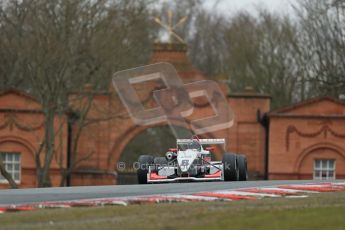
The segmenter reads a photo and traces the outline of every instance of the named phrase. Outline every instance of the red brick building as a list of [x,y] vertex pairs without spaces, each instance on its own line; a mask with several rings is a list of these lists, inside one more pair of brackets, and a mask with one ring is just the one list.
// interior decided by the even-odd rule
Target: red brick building
[[[4,163],[11,174],[20,187],[34,187],[37,185],[36,180],[36,173],[35,156],[40,146],[44,132],[44,117],[41,109],[41,105],[31,96],[23,92],[12,89],[0,92],[0,154]],[[50,169],[51,179],[53,186],[58,186],[60,182],[60,174],[59,169],[66,166],[66,156],[67,144],[66,140],[60,143],[56,138],[56,153]],[[61,134],[65,140],[67,136],[67,125],[60,126],[60,119],[65,119],[65,117],[60,117],[56,116],[55,121],[55,129],[61,128]],[[4,178],[0,178],[0,188],[8,187],[7,182]]]
[[341,101],[328,97],[323,97],[305,101],[289,107],[280,109],[269,113],[269,179],[325,179],[330,178],[345,179],[345,103]]
[[[230,128],[202,135],[201,138],[225,138],[227,142],[225,151],[244,153],[248,159],[248,167],[251,179],[263,179],[268,177],[272,179],[286,179],[313,178],[313,175],[323,175],[326,170],[327,177],[343,178],[345,173],[344,157],[345,123],[345,107],[343,103],[334,99],[326,98],[308,101],[288,108],[270,112],[270,96],[258,94],[249,90],[242,93],[228,93],[224,84],[219,83],[227,97],[228,102],[235,114],[234,125]],[[92,104],[87,116],[89,120],[100,120],[85,127],[82,132],[77,147],[77,159],[85,159],[77,165],[69,179],[69,185],[98,185],[115,184],[117,179],[117,170],[116,166],[127,145],[137,136],[148,128],[167,126],[163,123],[150,126],[138,126],[133,123],[115,92],[108,92],[94,92]],[[43,122],[44,118],[39,103],[29,95],[15,90],[10,90],[0,93],[0,152],[9,170],[15,178],[20,187],[35,187],[37,183],[35,176],[35,154],[40,144],[44,129]],[[156,46],[150,63],[166,61],[172,63],[185,83],[198,80],[207,78],[191,65],[186,55],[186,47],[182,45],[166,44],[160,44]],[[67,159],[70,158],[73,146],[68,145],[68,140],[75,137],[78,129],[77,124],[69,128],[65,124],[57,142],[57,154],[52,165],[51,174],[53,185],[57,186],[61,179],[60,170],[67,166]],[[205,98],[193,98],[195,112],[187,118],[188,125],[193,120],[214,114],[212,109]],[[138,87],[138,93],[143,100],[154,106],[154,102],[151,97],[151,92],[157,88],[157,83]],[[80,96],[77,92],[70,95],[72,107],[78,107],[75,98]],[[224,151],[218,148],[215,155],[220,160]],[[0,188],[9,187],[4,180],[0,180]],[[56,122],[66,119],[65,117],[56,117]]]

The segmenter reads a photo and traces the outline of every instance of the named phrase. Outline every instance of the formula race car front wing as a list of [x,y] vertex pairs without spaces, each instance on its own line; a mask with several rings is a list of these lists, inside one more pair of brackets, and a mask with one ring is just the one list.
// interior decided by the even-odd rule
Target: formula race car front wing
[[147,182],[150,183],[155,183],[174,182],[179,182],[198,181],[223,181],[224,179],[223,170],[217,170],[217,171],[211,174],[204,175],[204,177],[195,177],[191,176],[179,177],[170,178],[172,177],[158,175],[157,172],[153,172],[149,171],[149,173],[147,175]]

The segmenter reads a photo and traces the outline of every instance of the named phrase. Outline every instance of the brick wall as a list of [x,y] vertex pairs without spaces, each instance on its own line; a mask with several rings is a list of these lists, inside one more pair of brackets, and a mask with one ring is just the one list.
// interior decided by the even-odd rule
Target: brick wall
[[314,161],[317,159],[332,159],[336,160],[336,178],[345,178],[345,104],[334,99],[328,98],[320,98],[301,103],[276,112],[270,112],[269,160],[269,179],[313,179]]
[[[43,140],[44,132],[44,116],[41,110],[40,104],[33,98],[31,96],[16,90],[8,90],[0,93],[0,152],[7,153],[20,153],[21,163],[21,181],[18,183],[19,187],[36,187],[37,184],[36,175],[35,154]],[[66,164],[67,154],[67,126],[65,122],[66,116],[61,117],[63,118],[55,117],[55,127],[57,131],[60,127],[62,132],[60,132],[62,143],[58,137],[56,137],[55,147],[56,155],[52,163],[50,173],[53,186],[58,186],[60,182],[60,165],[65,168]],[[0,183],[0,188],[8,188],[8,183]],[[44,151],[42,153],[41,161],[43,161]],[[63,125],[61,126],[61,121]]]

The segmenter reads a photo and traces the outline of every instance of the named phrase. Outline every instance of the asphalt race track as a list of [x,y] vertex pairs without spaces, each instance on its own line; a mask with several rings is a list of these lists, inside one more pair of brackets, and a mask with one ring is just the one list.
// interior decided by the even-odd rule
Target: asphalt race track
[[16,204],[31,203],[49,201],[61,201],[85,199],[97,198],[120,197],[154,195],[175,194],[182,193],[186,194],[200,192],[205,192],[219,190],[227,190],[243,188],[272,186],[296,184],[301,184],[323,182],[345,182],[345,180],[325,181],[319,181],[311,180],[305,181],[290,180],[286,181],[257,181],[235,182],[204,182],[161,184],[135,185],[94,186],[74,187],[37,188],[31,189],[0,190],[0,206],[3,206],[11,204]]

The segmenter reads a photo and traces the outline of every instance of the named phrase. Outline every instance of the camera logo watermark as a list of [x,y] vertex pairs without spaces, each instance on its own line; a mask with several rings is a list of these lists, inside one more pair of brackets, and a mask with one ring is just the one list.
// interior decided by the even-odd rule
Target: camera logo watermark
[[[181,136],[175,129],[174,123],[189,130],[191,136],[194,134],[202,134],[217,131],[223,129],[230,128],[233,124],[234,114],[217,82],[209,80],[196,81],[184,85],[176,70],[170,63],[158,63],[154,64],[117,72],[114,74],[112,79],[113,85],[118,94],[120,99],[129,113],[131,118],[135,124],[147,126],[167,122],[176,138],[186,138]],[[157,106],[155,108],[145,109],[133,85],[147,82],[160,79],[164,84],[166,88],[152,91],[152,96]],[[192,99],[197,97],[203,97],[207,98],[208,102],[212,109],[214,114],[210,116],[193,120],[185,119],[192,114],[195,108]]]

